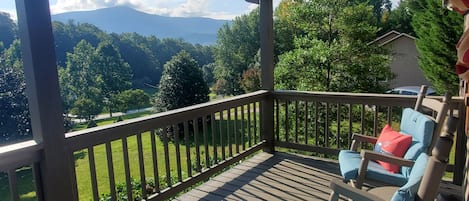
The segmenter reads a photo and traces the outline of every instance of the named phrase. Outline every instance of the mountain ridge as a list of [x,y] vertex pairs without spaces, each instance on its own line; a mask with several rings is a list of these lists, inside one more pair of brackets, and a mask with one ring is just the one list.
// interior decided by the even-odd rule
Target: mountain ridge
[[159,38],[180,38],[188,42],[196,44],[209,45],[215,44],[218,30],[223,24],[232,22],[228,20],[218,20],[209,18],[197,17],[169,17],[150,14],[138,11],[129,7],[121,6],[116,7],[105,8],[89,11],[77,11],[58,14],[51,16],[53,21],[58,21],[66,23],[70,20],[80,23],[90,23],[109,33],[117,33],[134,32],[146,36],[153,35]]

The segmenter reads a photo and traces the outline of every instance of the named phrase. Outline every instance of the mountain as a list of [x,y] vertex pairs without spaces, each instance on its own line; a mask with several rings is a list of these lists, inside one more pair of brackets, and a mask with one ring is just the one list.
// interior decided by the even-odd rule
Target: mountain
[[109,33],[115,32],[113,33],[135,32],[146,36],[153,35],[159,38],[181,38],[188,42],[206,45],[215,44],[218,29],[225,23],[231,23],[231,21],[225,20],[217,20],[209,18],[195,17],[169,17],[150,14],[138,11],[128,7],[121,6],[88,11],[81,11],[64,13],[60,14],[52,15],[52,20],[66,23],[70,20],[81,23],[90,23]]

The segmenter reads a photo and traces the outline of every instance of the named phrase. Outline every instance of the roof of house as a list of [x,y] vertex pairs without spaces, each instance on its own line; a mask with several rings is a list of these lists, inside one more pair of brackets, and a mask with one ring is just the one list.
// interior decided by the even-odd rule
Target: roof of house
[[410,35],[405,33],[401,33],[394,30],[391,31],[377,38],[369,43],[368,44],[378,43],[379,46],[383,46],[392,42],[402,37],[405,37],[415,40],[416,38]]

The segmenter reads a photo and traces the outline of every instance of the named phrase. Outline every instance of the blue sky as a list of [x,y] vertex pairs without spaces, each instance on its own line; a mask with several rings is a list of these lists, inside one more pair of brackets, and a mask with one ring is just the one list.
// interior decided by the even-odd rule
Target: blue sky
[[[198,17],[206,17],[218,19],[232,19],[235,17],[249,12],[256,7],[256,5],[247,3],[243,0],[49,0],[52,14],[74,11],[87,10],[91,10],[108,7],[123,5],[127,5],[141,11],[149,13],[168,16],[189,17],[197,16]],[[15,0],[0,0],[0,11],[5,11],[11,14],[15,18],[16,14],[15,9]],[[274,0],[274,7],[281,1],[279,0]],[[393,4],[397,4],[398,0],[392,0]]]
[[[74,11],[85,10],[92,10],[100,8],[122,5],[127,5],[141,11],[154,14],[169,16],[190,17],[195,16],[202,17],[206,17],[218,19],[232,19],[237,16],[247,13],[256,7],[256,5],[247,3],[243,0],[49,0],[52,14]],[[6,11],[15,17],[15,0],[0,0],[0,11]],[[281,0],[274,0],[276,6]]]

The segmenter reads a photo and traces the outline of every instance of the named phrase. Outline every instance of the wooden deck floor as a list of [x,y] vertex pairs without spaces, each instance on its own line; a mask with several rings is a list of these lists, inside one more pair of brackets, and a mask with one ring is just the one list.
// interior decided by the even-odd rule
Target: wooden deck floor
[[189,200],[289,200],[327,200],[330,192],[328,187],[329,181],[333,178],[340,178],[338,163],[336,161],[286,153],[275,153],[274,155],[266,153],[260,153],[245,161],[224,173],[211,179],[207,182],[183,195],[176,199],[184,201]]

